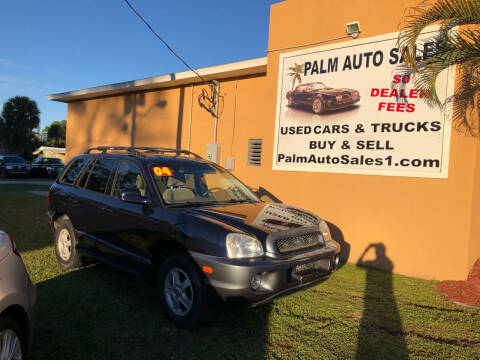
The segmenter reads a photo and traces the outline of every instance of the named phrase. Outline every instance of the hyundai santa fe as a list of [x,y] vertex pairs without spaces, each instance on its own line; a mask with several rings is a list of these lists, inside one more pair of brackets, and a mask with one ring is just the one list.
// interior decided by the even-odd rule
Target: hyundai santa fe
[[216,164],[205,160],[190,151],[173,149],[144,147],[103,147],[91,148],[70,161],[51,187],[47,197],[49,203],[48,216],[54,235],[56,257],[61,266],[68,268],[78,267],[89,257],[155,282],[162,304],[168,316],[180,327],[194,327],[205,318],[212,296],[217,296],[223,300],[242,299],[256,306],[323,280],[338,266],[340,245],[332,239],[327,223],[311,212],[279,203],[263,203],[250,189],[229,172]]

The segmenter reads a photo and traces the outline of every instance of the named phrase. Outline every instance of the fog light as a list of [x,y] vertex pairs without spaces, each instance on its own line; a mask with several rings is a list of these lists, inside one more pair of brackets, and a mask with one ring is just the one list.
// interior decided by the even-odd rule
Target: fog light
[[253,290],[257,290],[260,287],[261,283],[261,275],[259,274],[255,274],[251,279],[250,283]]

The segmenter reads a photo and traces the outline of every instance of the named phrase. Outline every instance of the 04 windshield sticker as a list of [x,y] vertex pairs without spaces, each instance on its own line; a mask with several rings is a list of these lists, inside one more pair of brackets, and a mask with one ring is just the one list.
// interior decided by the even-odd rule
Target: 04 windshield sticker
[[168,167],[164,166],[153,166],[152,169],[156,177],[157,176],[161,177],[166,176],[173,176],[172,170]]

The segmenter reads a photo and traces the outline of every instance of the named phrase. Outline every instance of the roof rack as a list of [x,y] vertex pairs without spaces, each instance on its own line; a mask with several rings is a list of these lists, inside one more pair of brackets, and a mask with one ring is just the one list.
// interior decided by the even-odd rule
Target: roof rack
[[162,147],[138,147],[132,146],[128,147],[122,146],[100,146],[96,147],[93,147],[86,150],[84,154],[88,154],[94,151],[98,151],[104,154],[111,150],[114,151],[126,151],[129,155],[146,157],[145,156],[146,153],[156,153],[160,154],[167,153],[173,153],[180,154],[191,155],[198,159],[202,159],[202,157],[197,154],[187,150],[178,149]]

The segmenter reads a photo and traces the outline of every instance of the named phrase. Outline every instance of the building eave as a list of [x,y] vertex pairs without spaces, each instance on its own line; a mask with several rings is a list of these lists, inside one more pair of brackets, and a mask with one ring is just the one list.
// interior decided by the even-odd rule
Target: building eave
[[[105,85],[66,92],[47,95],[48,100],[63,102],[70,102],[106,96],[116,95],[129,92],[144,91],[204,82],[191,71],[185,71],[176,73],[141,79]],[[206,80],[218,80],[235,77],[261,74],[266,73],[267,67],[267,58],[263,57],[237,62],[197,69],[196,71]]]

